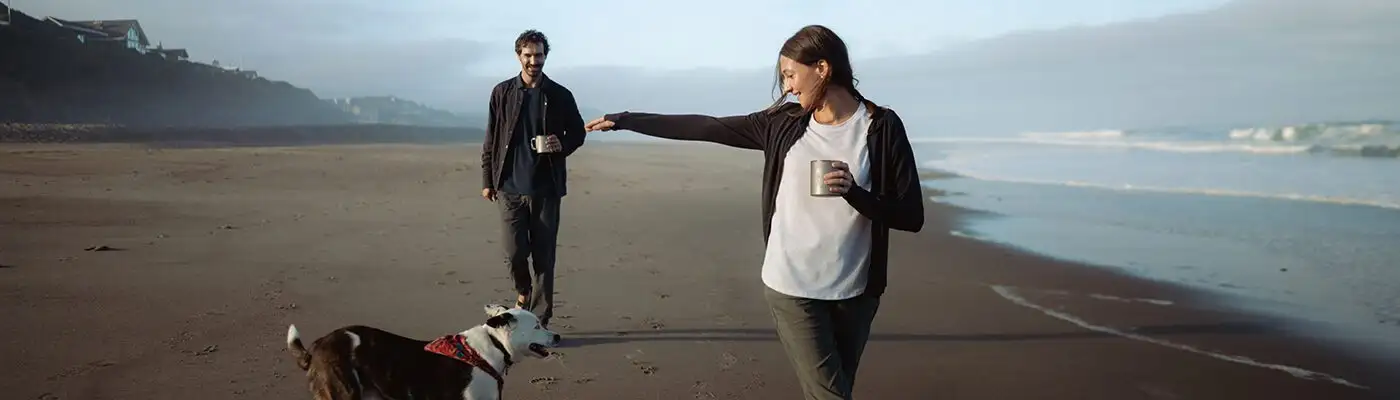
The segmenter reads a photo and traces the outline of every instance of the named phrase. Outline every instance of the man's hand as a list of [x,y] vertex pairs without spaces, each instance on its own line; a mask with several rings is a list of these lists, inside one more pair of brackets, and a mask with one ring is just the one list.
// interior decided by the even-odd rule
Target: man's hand
[[563,147],[561,142],[559,138],[555,135],[548,135],[546,138],[546,142],[544,145],[544,149],[540,149],[542,153],[556,153],[562,151]]
[[837,161],[832,165],[836,170],[826,174],[824,177],[824,183],[829,186],[830,190],[834,193],[843,195],[849,191],[854,182],[853,177],[849,170],[849,166],[845,162]]
[[482,191],[482,197],[487,200],[494,202],[496,196],[496,192],[490,188],[484,188]]
[[605,120],[605,117],[600,117],[596,119],[587,123],[585,127],[585,131],[589,132],[598,131],[606,131],[614,129],[615,124],[614,122]]

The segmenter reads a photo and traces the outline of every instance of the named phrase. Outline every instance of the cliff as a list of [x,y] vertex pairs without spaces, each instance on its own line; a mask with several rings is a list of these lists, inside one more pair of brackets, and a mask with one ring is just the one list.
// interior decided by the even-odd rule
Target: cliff
[[107,124],[133,126],[210,126],[225,127],[348,123],[352,118],[337,107],[319,99],[310,91],[287,83],[248,77],[208,65],[168,59],[115,46],[80,42],[74,33],[55,24],[34,18],[15,10],[9,26],[0,25],[0,122],[78,124]]

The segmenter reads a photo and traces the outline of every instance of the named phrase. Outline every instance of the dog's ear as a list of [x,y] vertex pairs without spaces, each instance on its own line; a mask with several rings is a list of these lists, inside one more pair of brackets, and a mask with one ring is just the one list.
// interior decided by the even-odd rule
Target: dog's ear
[[508,313],[500,313],[491,317],[486,321],[486,325],[492,328],[502,328],[516,321],[515,315]]
[[488,317],[494,317],[501,314],[506,313],[509,309],[501,305],[497,304],[489,304],[484,307],[485,312]]

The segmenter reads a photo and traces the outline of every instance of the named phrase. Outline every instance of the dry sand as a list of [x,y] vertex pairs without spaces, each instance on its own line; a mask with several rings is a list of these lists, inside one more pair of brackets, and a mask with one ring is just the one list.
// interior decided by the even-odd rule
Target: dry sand
[[[477,145],[396,145],[213,149],[150,149],[134,146],[5,144],[0,149],[0,361],[0,392],[8,399],[309,399],[302,375],[284,349],[283,336],[290,322],[311,338],[345,324],[369,324],[423,339],[458,331],[484,321],[483,304],[512,299],[498,243],[499,225],[493,205],[480,199]],[[928,223],[921,234],[894,234],[890,284],[859,374],[857,395],[867,399],[1326,399],[1383,398],[1397,376],[1372,360],[1284,332],[1275,321],[1229,311],[1195,293],[992,246],[947,233],[961,212],[930,203]],[[555,360],[529,360],[511,370],[505,392],[513,399],[799,399],[793,374],[773,334],[760,291],[759,155],[710,145],[591,144],[571,157],[570,194],[564,201],[559,254],[557,328],[569,343]]]

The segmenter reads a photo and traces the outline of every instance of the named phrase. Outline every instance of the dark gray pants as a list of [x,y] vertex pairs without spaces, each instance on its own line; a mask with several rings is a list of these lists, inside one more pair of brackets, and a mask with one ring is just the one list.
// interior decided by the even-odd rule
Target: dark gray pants
[[817,400],[838,399],[851,400],[858,365],[870,332],[870,328],[879,305],[879,297],[863,295],[849,299],[832,301],[792,297],[765,287],[765,296],[773,316],[777,333],[795,370],[806,399]]
[[[506,264],[517,294],[528,298],[524,308],[538,315],[542,324],[548,324],[553,315],[553,305],[555,258],[560,215],[560,197],[542,197],[505,193],[500,193],[496,201],[502,215],[502,242]],[[529,266],[533,260],[533,274]]]

